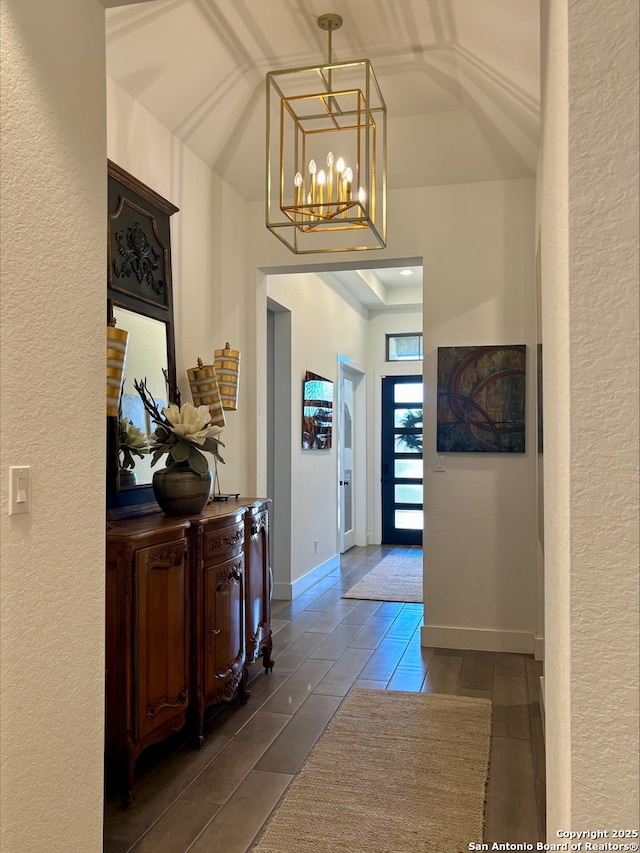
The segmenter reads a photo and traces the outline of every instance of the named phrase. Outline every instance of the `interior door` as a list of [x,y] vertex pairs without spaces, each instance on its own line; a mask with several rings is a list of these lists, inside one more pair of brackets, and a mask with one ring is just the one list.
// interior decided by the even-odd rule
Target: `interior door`
[[355,380],[352,375],[341,369],[340,374],[339,415],[339,476],[340,552],[343,553],[356,544],[355,517],[354,449],[355,408],[354,403]]
[[421,375],[383,377],[382,382],[382,458],[381,463],[382,499],[382,543],[389,544],[422,545],[423,524],[423,384]]

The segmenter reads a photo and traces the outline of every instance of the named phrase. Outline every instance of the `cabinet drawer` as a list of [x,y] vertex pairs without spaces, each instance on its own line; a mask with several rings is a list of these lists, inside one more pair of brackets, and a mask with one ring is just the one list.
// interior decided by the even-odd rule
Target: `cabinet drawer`
[[204,533],[203,556],[204,565],[207,566],[216,563],[225,558],[226,552],[234,549],[238,549],[242,548],[244,541],[244,524],[240,522],[224,526],[218,526],[205,529]]

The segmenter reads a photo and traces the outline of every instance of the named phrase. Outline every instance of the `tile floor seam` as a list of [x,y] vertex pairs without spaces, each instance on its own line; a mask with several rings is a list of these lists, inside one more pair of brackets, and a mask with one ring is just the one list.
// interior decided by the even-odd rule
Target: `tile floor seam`
[[[249,767],[242,777],[242,779],[231,790],[222,803],[214,803],[218,808],[216,812],[206,824],[202,831],[215,819],[216,813],[227,804],[233,795],[243,783],[248,775],[253,771],[257,772],[256,767],[257,763],[261,760],[263,756],[286,727],[293,717],[295,715],[282,715],[285,716],[289,716],[290,718],[272,739],[265,745],[264,749],[260,755]],[[178,797],[170,804],[173,805],[180,799],[184,797],[205,769],[208,768],[211,762],[210,761],[204,769],[197,775],[192,782],[183,789]],[[141,838],[148,833],[152,826],[150,826]],[[196,837],[190,846],[198,839]],[[285,776],[290,774],[281,774]],[[158,821],[154,821],[154,825]],[[166,810],[163,814],[166,814]]]

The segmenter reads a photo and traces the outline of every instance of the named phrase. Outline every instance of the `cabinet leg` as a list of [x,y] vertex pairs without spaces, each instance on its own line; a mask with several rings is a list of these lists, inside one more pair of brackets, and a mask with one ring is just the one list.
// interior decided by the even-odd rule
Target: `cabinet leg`
[[260,655],[262,658],[262,664],[266,674],[267,674],[273,671],[274,662],[271,658],[272,646],[272,637],[271,631],[264,645],[260,651]]
[[197,698],[195,710],[193,714],[194,720],[194,729],[193,745],[195,749],[201,749],[204,743],[204,703],[200,694]]
[[242,676],[238,685],[238,691],[237,695],[241,704],[247,704],[248,701],[252,693],[247,689],[248,677],[248,670],[246,664],[243,668]]
[[135,756],[129,753],[123,757],[121,765],[121,797],[123,808],[128,809],[132,807],[134,800],[134,784]]

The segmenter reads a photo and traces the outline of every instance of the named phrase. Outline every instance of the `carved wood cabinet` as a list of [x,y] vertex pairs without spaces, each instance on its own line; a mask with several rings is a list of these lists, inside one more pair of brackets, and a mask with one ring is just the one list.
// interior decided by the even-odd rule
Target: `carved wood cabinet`
[[118,760],[124,805],[132,805],[135,762],[145,748],[190,724],[197,744],[202,744],[205,713],[209,706],[238,697],[243,703],[249,699],[247,666],[261,656],[265,671],[272,669],[270,618],[271,569],[269,564],[268,501],[260,498],[211,503],[196,517],[169,518],[160,513],[108,523],[107,538],[106,619],[106,757]]

